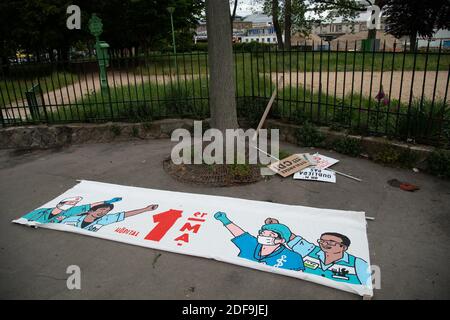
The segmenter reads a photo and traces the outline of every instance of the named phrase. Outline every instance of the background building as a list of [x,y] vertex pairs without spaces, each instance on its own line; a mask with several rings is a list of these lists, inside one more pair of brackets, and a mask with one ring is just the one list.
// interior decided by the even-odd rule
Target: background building
[[[335,39],[330,42],[331,50],[348,51],[352,51],[354,50],[359,51],[363,50],[363,40],[368,39],[368,31],[359,31],[361,32],[345,34]],[[400,40],[389,34],[387,34],[381,31],[377,31],[376,37],[377,43],[376,50],[394,51],[394,43],[395,45],[395,51],[399,51],[403,50],[404,45],[404,41]]]
[[[236,16],[233,22],[233,42],[241,42],[242,37],[246,35],[248,30],[252,28],[252,21],[245,21],[243,17]],[[194,38],[194,42],[201,41],[207,41],[207,34],[206,21],[201,21],[197,27],[195,33]]]
[[428,41],[430,40],[430,44],[429,45],[430,49],[435,49],[439,48],[441,41],[442,43],[442,49],[450,49],[450,30],[446,30],[442,29],[441,30],[437,30],[433,35],[431,39],[428,39],[422,37],[418,37],[418,47],[421,48],[426,48],[428,45]]
[[[250,15],[244,18],[244,21],[251,23],[252,27],[248,29],[246,35],[241,38],[241,42],[255,42],[273,44],[277,44],[277,39],[275,29],[272,21],[272,17],[267,15],[258,13]],[[284,35],[283,38],[284,41]]]
[[[322,23],[314,25],[312,29],[312,33],[317,35],[321,37],[324,41],[330,41],[335,39],[346,34],[349,34],[363,32],[368,32],[367,23],[370,16],[367,12],[363,12],[352,22],[343,21],[342,17],[338,17],[329,22]],[[384,19],[381,18],[379,30],[384,31],[385,29]]]

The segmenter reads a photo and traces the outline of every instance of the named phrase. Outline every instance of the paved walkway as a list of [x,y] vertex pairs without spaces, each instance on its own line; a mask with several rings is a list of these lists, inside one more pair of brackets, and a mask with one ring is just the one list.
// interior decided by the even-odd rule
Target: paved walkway
[[[364,211],[376,221],[368,221],[368,236],[372,263],[381,267],[381,290],[375,290],[375,299],[450,299],[450,272],[448,266],[450,247],[450,182],[410,170],[387,168],[369,161],[321,151],[342,160],[334,169],[363,178],[363,182],[358,182],[338,176],[336,185],[276,178],[250,185],[225,188],[210,188],[181,184],[167,175],[162,168],[162,161],[170,152],[172,144],[168,139],[120,143],[74,146],[57,151],[39,151],[31,153],[0,151],[0,201],[2,208],[0,219],[0,298],[81,299],[137,298],[164,299],[360,299],[355,295],[300,280],[206,259],[160,251],[74,234],[42,229],[37,230],[10,223],[16,218],[50,200],[76,184],[76,179],[86,179],[132,186],[226,196],[324,208]],[[69,291],[66,287],[66,268],[72,264],[79,265],[82,271],[82,289]],[[386,181],[393,178],[408,181],[421,187],[420,192],[410,193],[389,186]],[[281,149],[289,151],[313,151],[282,144]]]

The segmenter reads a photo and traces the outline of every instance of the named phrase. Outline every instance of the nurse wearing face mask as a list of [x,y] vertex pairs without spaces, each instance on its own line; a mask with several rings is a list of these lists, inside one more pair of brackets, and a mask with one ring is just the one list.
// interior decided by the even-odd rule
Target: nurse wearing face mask
[[[332,232],[324,232],[317,241],[317,245],[308,241],[301,236],[295,234],[290,231],[290,240],[286,243],[291,249],[299,254],[303,257],[305,266],[305,273],[313,274],[319,276],[340,282],[362,285],[369,287],[372,285],[371,278],[371,269],[366,261],[347,252],[351,242],[349,238],[343,234]],[[277,219],[269,218],[264,222],[269,223],[280,223]]]
[[304,269],[303,261],[301,255],[287,248],[285,244],[289,239],[291,235],[289,228],[282,224],[266,224],[262,226],[257,237],[251,235],[229,220],[225,212],[218,212],[213,216],[220,222],[230,231],[234,238],[231,240],[240,250],[239,257],[271,266],[284,269],[300,271]]
[[64,219],[73,216],[85,213],[89,211],[92,207],[103,204],[111,204],[122,200],[122,198],[118,197],[105,201],[82,205],[76,206],[83,198],[80,196],[62,199],[54,208],[40,208],[30,212],[22,217],[30,221],[41,223],[58,223]]

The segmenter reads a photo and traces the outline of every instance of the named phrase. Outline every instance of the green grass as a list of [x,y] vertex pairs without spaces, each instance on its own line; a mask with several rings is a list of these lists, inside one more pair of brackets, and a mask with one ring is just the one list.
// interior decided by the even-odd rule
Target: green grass
[[183,117],[204,118],[209,111],[208,107],[206,79],[202,78],[194,81],[178,81],[174,80],[164,84],[149,82],[135,86],[126,86],[111,88],[109,94],[100,92],[85,95],[83,99],[79,100],[72,104],[59,109],[50,115],[51,121],[68,121],[97,122],[114,119],[129,121],[150,121],[156,119],[172,117]]
[[[372,53],[352,52],[330,52],[326,51],[320,52],[271,52],[238,52],[234,55],[236,64],[235,68],[238,72],[252,68],[260,73],[297,71],[301,72],[320,71],[373,71],[388,71],[392,70],[399,71],[403,70],[430,71],[447,71],[450,60],[450,54],[442,54],[438,62],[438,54],[427,55],[420,53],[416,55],[409,53],[398,52],[396,53],[388,52],[384,54],[379,52]],[[175,72],[177,64],[178,74],[207,74],[207,55],[203,53],[188,53],[184,54],[177,54],[176,59],[174,55],[151,55],[147,57],[146,63],[135,68],[132,62],[121,62],[122,66],[133,67],[138,74],[151,75],[167,75]]]
[[446,71],[450,62],[450,54],[442,54],[438,66],[438,56],[429,54],[427,59],[426,54],[418,54],[415,59],[414,54],[398,52],[396,53],[384,53],[339,52],[294,52],[262,53],[254,54],[252,59],[249,53],[237,55],[238,69],[240,65],[252,63],[258,66],[260,71],[270,72],[297,71],[302,72],[307,71],[363,71],[361,70],[370,71],[372,70],[377,71],[388,71],[392,70],[401,71],[403,67],[405,71],[412,70],[421,71],[425,70],[425,66],[430,71],[442,70]]
[[162,54],[145,56],[145,62],[138,66],[135,66],[132,61],[125,60],[119,63],[125,67],[134,69],[136,74],[164,76],[169,76],[169,74],[174,73],[178,68],[178,74],[184,79],[184,75],[201,74],[205,75],[208,73],[207,64],[207,55],[204,53],[196,53],[182,54],[183,53],[175,55]]
[[21,79],[0,79],[0,107],[8,105],[12,102],[26,99],[25,92],[29,90],[33,85],[39,82],[44,95],[47,93],[59,88],[66,86],[78,81],[78,76],[74,74],[62,72],[53,72],[52,74],[40,77],[33,77]]
[[[99,92],[85,95],[85,97],[50,114],[51,121],[70,121],[97,122],[107,120],[112,118],[133,121],[147,121],[170,117],[185,117],[204,118],[209,115],[208,96],[208,85],[206,75],[194,78],[181,76],[177,78],[167,76],[164,82],[148,82],[138,85],[111,87],[109,94]],[[259,81],[251,81],[249,74],[250,70],[248,66],[248,70],[238,71],[238,79],[236,88],[237,96],[249,95],[253,91],[265,92],[270,95],[272,90],[272,84],[268,78],[259,77]],[[258,108],[264,110],[267,99],[261,98]],[[254,106],[253,102],[248,104],[247,110]]]
[[422,101],[418,99],[413,100],[410,107],[405,103],[400,103],[397,99],[392,99],[387,106],[374,98],[370,99],[357,93],[347,95],[343,98],[324,94],[312,93],[299,86],[298,94],[295,88],[286,87],[277,93],[280,98],[272,112],[272,116],[296,123],[303,123],[306,119],[317,124],[329,125],[334,129],[344,128],[349,129],[350,133],[364,135],[374,135],[405,138],[415,136],[416,142],[428,143],[434,141],[440,144],[449,144],[450,120],[450,105],[442,100],[433,101],[426,99]]
[[450,150],[441,150],[437,149],[429,156],[427,160],[428,162],[429,170],[431,173],[447,179],[450,179]]
[[[404,138],[415,137],[417,142],[436,142],[441,145],[450,144],[450,106],[442,101],[416,100],[412,101],[411,107],[393,98],[387,106],[373,98],[362,96],[358,93],[348,94],[343,98],[310,91],[300,86],[279,88],[277,100],[269,116],[302,125],[307,120],[318,125],[328,125],[335,129],[347,129],[351,134],[372,135],[379,135]],[[67,121],[98,122],[112,119],[143,122],[170,117],[187,117],[203,119],[209,117],[207,75],[198,78],[178,77],[167,78],[164,83],[148,82],[135,86],[112,87],[109,94],[96,93],[87,95],[82,99],[71,105],[59,109],[50,115],[51,121]],[[269,78],[259,75],[251,65],[247,65],[241,70],[237,69],[237,94],[238,116],[246,119],[251,127],[256,126],[266,106],[275,85]],[[411,117],[407,116],[409,110]]]

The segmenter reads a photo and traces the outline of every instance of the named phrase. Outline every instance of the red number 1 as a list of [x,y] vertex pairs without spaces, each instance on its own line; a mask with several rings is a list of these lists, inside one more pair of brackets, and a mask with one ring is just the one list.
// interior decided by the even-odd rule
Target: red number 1
[[150,231],[144,239],[146,240],[150,240],[159,242],[164,236],[168,231],[182,215],[182,210],[174,210],[172,209],[167,211],[157,214],[153,216],[153,221],[158,224]]

